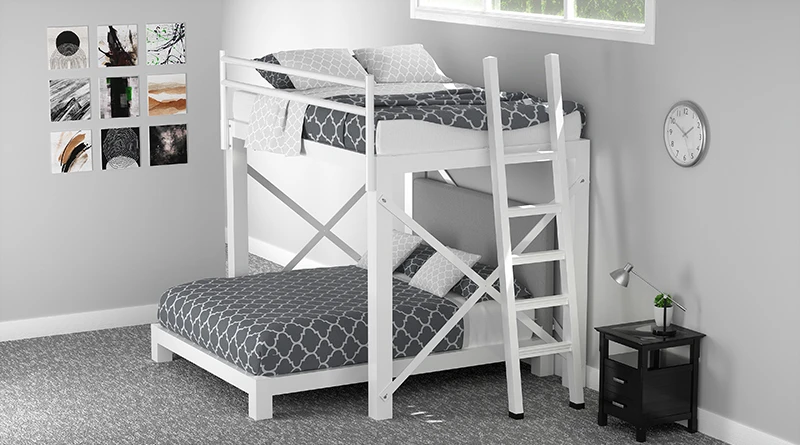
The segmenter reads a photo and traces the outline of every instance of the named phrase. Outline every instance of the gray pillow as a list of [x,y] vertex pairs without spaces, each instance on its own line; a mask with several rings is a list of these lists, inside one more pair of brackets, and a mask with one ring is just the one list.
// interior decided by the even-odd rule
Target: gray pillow
[[[280,73],[261,70],[257,69],[257,72],[269,83],[276,89],[293,89],[295,88],[288,75]],[[264,62],[279,65],[281,64],[273,54],[269,54],[260,58],[254,59],[256,61]]]
[[354,51],[355,56],[364,68],[375,77],[375,81],[379,83],[424,83],[428,82],[445,83],[453,81],[443,74],[434,60],[421,44],[412,44],[375,48],[363,48]]
[[[274,56],[282,66],[311,72],[331,75],[351,79],[362,80],[367,74],[357,60],[353,58],[350,51],[344,48],[322,48],[315,49],[274,52]],[[298,91],[313,88],[336,86],[342,85],[298,76],[290,75],[291,82]]]
[[[444,297],[464,275],[458,268],[444,257],[441,253],[437,252],[423,265],[410,281],[409,285],[422,289],[440,297]],[[461,251],[454,249],[449,250],[470,267],[472,267],[482,256]]]
[[[422,242],[422,237],[393,230],[392,237],[392,269],[393,271],[399,267],[403,262]],[[357,266],[363,269],[368,269],[368,256],[366,252],[361,258],[356,265]]]

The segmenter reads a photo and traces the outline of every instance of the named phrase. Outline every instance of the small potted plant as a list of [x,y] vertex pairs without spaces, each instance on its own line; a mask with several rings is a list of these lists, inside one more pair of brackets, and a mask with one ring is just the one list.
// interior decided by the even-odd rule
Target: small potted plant
[[[673,298],[668,294],[663,294],[663,293],[656,296],[654,300],[654,319],[656,326],[662,329],[668,327],[672,324],[673,314]],[[666,307],[666,326],[664,326],[664,311]]]

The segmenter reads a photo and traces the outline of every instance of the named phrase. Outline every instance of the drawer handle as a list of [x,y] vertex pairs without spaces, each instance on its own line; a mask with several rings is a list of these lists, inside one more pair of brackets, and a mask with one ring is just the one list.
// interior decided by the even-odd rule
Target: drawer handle
[[617,383],[620,384],[625,384],[626,382],[626,381],[620,378],[614,377],[613,376],[612,380]]
[[626,408],[626,405],[615,401],[612,401],[611,404],[616,407],[622,409]]

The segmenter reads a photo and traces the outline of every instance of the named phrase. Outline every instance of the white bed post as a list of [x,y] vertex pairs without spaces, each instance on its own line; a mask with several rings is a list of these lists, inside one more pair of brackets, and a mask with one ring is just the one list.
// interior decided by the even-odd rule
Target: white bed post
[[376,420],[392,419],[392,404],[393,398],[391,394],[381,397],[380,393],[391,383],[393,374],[393,350],[391,243],[392,215],[377,201],[383,196],[392,200],[392,171],[386,168],[386,164],[379,163],[375,153],[374,80],[373,75],[367,75],[366,80],[366,132],[365,136],[367,161],[368,259],[368,375],[369,397],[369,416]]
[[230,128],[230,122],[228,116],[228,106],[227,87],[221,84],[227,79],[226,63],[222,60],[225,56],[225,51],[220,51],[220,93],[221,149],[225,151],[226,214],[227,246],[227,276],[231,277],[249,274],[248,218],[247,209],[247,153],[245,147],[234,148]]

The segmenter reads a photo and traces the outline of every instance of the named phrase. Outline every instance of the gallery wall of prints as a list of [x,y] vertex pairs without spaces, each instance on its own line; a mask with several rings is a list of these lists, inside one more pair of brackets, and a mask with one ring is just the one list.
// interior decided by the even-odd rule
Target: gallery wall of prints
[[[97,165],[102,171],[182,164],[188,163],[187,113],[186,23],[152,23],[141,27],[137,24],[101,24],[47,28],[47,52],[49,72],[51,167],[53,173],[91,172]],[[100,120],[99,131],[86,124],[89,120]],[[92,40],[89,30],[92,25],[98,31]]]

